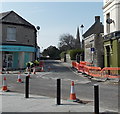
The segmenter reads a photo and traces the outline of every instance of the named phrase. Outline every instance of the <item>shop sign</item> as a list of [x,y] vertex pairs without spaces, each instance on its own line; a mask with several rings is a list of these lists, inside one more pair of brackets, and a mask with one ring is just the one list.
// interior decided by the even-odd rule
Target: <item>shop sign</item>
[[26,52],[24,51],[29,52],[35,52],[35,48],[34,47],[22,46],[13,46],[7,45],[3,45],[1,46],[0,47],[0,51],[21,51]]

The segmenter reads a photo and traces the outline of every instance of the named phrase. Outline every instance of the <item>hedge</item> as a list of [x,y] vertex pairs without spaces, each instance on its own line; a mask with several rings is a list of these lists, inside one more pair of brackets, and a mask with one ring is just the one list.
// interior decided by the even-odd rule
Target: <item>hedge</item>
[[79,54],[80,54],[84,51],[79,49],[73,49],[75,50],[70,50],[69,52],[71,60],[76,60],[76,55]]
[[76,49],[72,49],[74,50],[70,50],[62,52],[60,55],[61,58],[64,58],[64,53],[69,54],[71,59],[72,60],[76,60],[76,56],[77,54],[81,54],[83,51],[84,50]]

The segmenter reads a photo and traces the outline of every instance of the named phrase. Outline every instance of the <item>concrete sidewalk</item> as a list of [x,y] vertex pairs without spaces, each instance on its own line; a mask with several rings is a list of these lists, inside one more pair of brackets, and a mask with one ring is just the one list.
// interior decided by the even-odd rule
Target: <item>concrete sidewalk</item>
[[[50,97],[34,95],[30,95],[30,98],[25,99],[24,94],[9,92],[0,92],[0,96],[2,97],[2,112],[88,112],[88,114],[91,112],[92,113],[94,112],[94,108],[93,103],[83,104],[72,102],[66,101],[68,100],[63,100],[61,101],[61,105],[56,105],[56,99],[54,98],[50,98]],[[108,111],[104,109],[100,108],[100,112],[106,112],[108,112],[104,114],[109,114]],[[115,112],[113,111],[112,111],[110,112]]]

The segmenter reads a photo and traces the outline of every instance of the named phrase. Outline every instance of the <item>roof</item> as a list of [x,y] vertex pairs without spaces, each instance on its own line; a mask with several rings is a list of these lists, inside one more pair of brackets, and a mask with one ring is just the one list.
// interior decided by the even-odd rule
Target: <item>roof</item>
[[10,11],[6,12],[0,13],[0,21],[2,19],[10,13],[12,11]]
[[13,24],[24,25],[35,28],[34,25],[33,25],[27,21],[19,15],[13,11],[7,11],[9,12],[4,12],[0,13],[0,22],[5,23]]
[[103,22],[97,21],[82,35],[84,38],[85,38],[93,34],[102,33],[104,32],[104,27],[102,23]]

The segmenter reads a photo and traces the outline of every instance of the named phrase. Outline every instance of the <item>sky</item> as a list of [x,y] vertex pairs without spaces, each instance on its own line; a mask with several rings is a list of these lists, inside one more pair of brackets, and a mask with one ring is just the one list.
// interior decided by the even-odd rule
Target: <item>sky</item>
[[52,45],[58,47],[59,39],[60,39],[60,35],[66,34],[70,34],[76,37],[76,30],[78,26],[81,34],[81,30],[82,31],[80,27],[83,23],[84,27],[83,30],[83,34],[86,30],[88,30],[91,25],[95,22],[95,16],[100,16],[101,18],[101,22],[103,22],[103,12],[102,8],[103,6],[103,2],[2,2],[2,7],[0,10],[0,12],[4,12],[13,10],[14,11],[25,19],[36,27],[40,25],[40,29],[37,33],[37,38],[38,46],[40,46],[41,51]]

